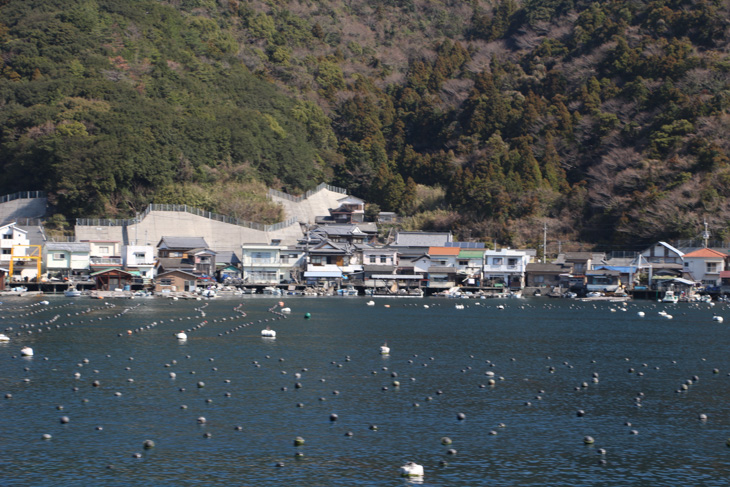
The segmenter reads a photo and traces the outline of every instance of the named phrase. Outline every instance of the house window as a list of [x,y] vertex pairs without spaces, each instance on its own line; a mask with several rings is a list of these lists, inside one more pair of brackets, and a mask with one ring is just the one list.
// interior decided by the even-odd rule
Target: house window
[[145,257],[145,253],[141,252],[135,252],[133,255],[137,261],[144,261]]
[[109,248],[108,246],[101,246],[98,248],[98,252],[103,255],[110,255]]
[[469,263],[468,260],[459,260],[458,265],[461,266],[468,266]]
[[12,234],[3,234],[3,239],[8,240],[12,239]]
[[287,254],[282,254],[280,257],[280,262],[283,264],[288,264],[289,262],[289,255]]
[[508,265],[511,266],[516,266],[518,262],[518,259],[516,258],[509,258],[508,261]]
[[164,278],[159,280],[159,284],[162,286],[171,286],[173,283],[172,279],[166,278]]
[[64,260],[65,258],[65,254],[63,253],[57,253],[53,255],[53,258],[56,260]]
[[2,254],[5,255],[10,255],[11,253],[11,249],[2,249]]
[[577,273],[583,273],[585,269],[585,264],[581,263],[575,263],[574,266],[574,272]]
[[540,275],[536,275],[538,276],[534,276],[533,281],[535,283],[544,283],[545,280],[544,276]]
[[322,263],[322,257],[320,256],[312,256],[311,259],[311,263],[317,265],[321,265]]
[[492,260],[492,264],[495,265],[502,265],[503,261],[504,260],[500,257],[496,258],[493,258]]
[[714,262],[707,262],[706,265],[706,273],[717,273],[718,271],[718,263]]
[[372,255],[370,257],[369,255],[369,260],[370,264],[375,264],[376,262],[376,256]]
[[380,258],[380,262],[381,264],[385,264],[387,261],[387,256],[383,255],[381,255]]

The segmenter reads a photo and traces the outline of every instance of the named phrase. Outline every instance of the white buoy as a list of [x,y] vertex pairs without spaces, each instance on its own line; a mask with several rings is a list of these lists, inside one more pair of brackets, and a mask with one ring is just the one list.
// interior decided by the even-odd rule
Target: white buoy
[[276,336],[276,332],[267,327],[267,328],[261,331],[261,336],[264,337],[271,338],[275,338]]
[[463,304],[456,304],[454,309],[461,310],[465,308]]
[[712,319],[717,322],[722,323],[724,320],[722,316],[715,315]]
[[429,309],[429,305],[424,305],[422,306],[426,309]]
[[287,314],[291,313],[291,309],[289,307],[285,307],[280,310],[281,312],[282,313]]
[[387,345],[387,343],[384,343],[384,345],[380,347],[380,353],[383,355],[387,355],[390,353],[390,349]]
[[499,305],[495,307],[497,308],[496,309],[504,310],[505,308],[505,306],[503,305]]
[[641,311],[640,311],[636,314],[640,317],[644,317],[645,316],[645,312]]
[[376,303],[372,300],[370,300],[365,304],[368,306],[374,306],[375,304]]
[[406,477],[422,477],[424,474],[424,470],[422,465],[417,464],[413,462],[409,462],[404,465],[400,467],[401,476]]
[[175,335],[177,339],[182,341],[187,340],[188,336],[187,335],[183,330]]
[[27,356],[29,357],[34,355],[34,352],[32,348],[27,346],[25,347],[23,347],[20,352],[22,356]]
[[10,339],[7,335],[0,333],[0,342],[6,342],[10,341]]
[[48,302],[50,301],[45,300],[43,301],[41,301],[40,304],[45,305],[51,304]]

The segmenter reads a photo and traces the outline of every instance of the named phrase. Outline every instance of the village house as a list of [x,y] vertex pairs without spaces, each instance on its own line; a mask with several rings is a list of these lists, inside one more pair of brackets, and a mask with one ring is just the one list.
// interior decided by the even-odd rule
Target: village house
[[338,223],[343,223],[364,222],[364,217],[365,201],[359,198],[352,196],[347,196],[338,200],[339,206],[334,209],[330,209],[330,214],[333,220]]
[[620,276],[621,275],[620,271],[603,269],[601,270],[591,270],[586,272],[586,285],[585,287],[587,292],[616,292],[622,289],[622,282]]
[[195,292],[197,289],[196,283],[197,279],[196,275],[191,273],[179,270],[173,270],[158,274],[155,280],[155,292],[158,293],[185,292]]
[[694,281],[701,282],[703,286],[710,287],[719,286],[721,283],[721,272],[725,271],[727,254],[708,248],[703,248],[684,255],[684,270],[689,273]]
[[[568,264],[544,263],[528,263],[526,266],[526,287],[545,288],[550,288],[561,287],[561,279],[565,276],[572,274],[572,265]],[[569,289],[569,284],[565,286],[565,290]]]
[[131,273],[134,277],[142,280],[142,284],[148,283],[154,276],[154,268],[155,264],[154,251],[154,247],[150,245],[125,245],[123,248],[123,265],[125,270]]
[[528,253],[523,250],[503,249],[494,250],[488,249],[484,251],[483,281],[483,285],[493,287],[499,287],[513,289],[521,289],[525,287],[525,274],[527,265],[530,259]]
[[199,279],[212,280],[216,271],[216,252],[210,250],[202,237],[173,237],[163,236],[157,246],[158,258],[156,265],[156,274],[162,273],[173,270],[178,270],[195,274]]
[[45,270],[49,279],[52,278],[72,280],[87,280],[90,270],[90,244],[87,242],[47,242],[43,248],[43,259]]
[[[0,227],[0,263],[4,266],[8,266],[11,260],[11,255],[20,256],[25,256],[30,242],[27,236],[27,231],[20,228],[14,223],[10,223]],[[16,246],[15,253],[12,249]]]
[[89,265],[92,273],[105,269],[116,268],[121,269],[123,265],[123,260],[121,254],[121,242],[112,240],[83,240],[90,245],[89,258]]
[[473,245],[468,248],[461,248],[457,257],[457,284],[469,286],[477,286],[481,285],[482,277],[482,273],[484,262],[484,245],[482,244],[479,246]]
[[242,245],[241,260],[242,278],[245,284],[264,284],[271,285],[283,282],[298,282],[300,278],[300,265],[303,261],[304,251],[293,247],[286,246],[248,243]]

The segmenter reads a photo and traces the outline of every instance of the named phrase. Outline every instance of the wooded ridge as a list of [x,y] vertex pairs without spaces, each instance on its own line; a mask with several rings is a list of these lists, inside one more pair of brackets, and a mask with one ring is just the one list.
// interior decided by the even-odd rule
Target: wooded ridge
[[406,218],[407,228],[452,229],[460,239],[498,239],[508,246],[534,245],[541,241],[544,223],[558,239],[635,249],[650,241],[698,236],[705,217],[717,238],[730,237],[730,168],[728,164],[730,87],[728,4],[718,1],[619,1],[507,0],[460,2],[449,0],[332,1],[144,0],[0,0],[0,194],[24,190],[45,190],[57,212],[55,223],[75,217],[127,217],[154,203],[184,204],[267,224],[282,219],[281,210],[266,199],[266,186],[297,194],[326,181]]

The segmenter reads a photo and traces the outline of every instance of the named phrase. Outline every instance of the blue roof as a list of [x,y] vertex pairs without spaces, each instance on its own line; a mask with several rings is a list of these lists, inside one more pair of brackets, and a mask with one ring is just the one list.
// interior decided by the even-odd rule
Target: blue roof
[[628,274],[636,272],[636,266],[616,266],[604,265],[594,266],[594,270],[608,270],[617,271]]

